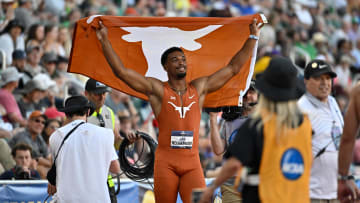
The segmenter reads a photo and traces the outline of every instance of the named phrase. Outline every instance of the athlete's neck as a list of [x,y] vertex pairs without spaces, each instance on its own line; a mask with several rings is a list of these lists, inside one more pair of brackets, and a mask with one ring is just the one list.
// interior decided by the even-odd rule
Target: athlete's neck
[[185,93],[187,89],[186,81],[184,80],[169,80],[168,83],[171,89],[177,93],[179,95],[181,95]]

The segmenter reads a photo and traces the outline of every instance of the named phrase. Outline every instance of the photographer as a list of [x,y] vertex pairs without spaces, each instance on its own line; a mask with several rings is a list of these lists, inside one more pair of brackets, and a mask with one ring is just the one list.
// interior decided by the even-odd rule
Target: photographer
[[[221,132],[219,132],[217,118],[218,112],[209,112],[210,118],[210,132],[212,149],[216,155],[222,155],[227,156],[226,152],[229,145],[232,143],[239,128],[248,118],[248,117],[252,112],[256,105],[258,101],[258,93],[255,87],[255,80],[252,80],[250,86],[248,90],[244,96],[244,104],[241,109],[237,108],[227,107],[222,108],[223,113],[222,116],[224,122],[221,122]],[[235,178],[234,176],[221,186],[222,202],[237,202],[241,201],[240,194],[233,189]],[[206,176],[209,177],[216,177],[220,170],[218,168],[213,171],[207,171]]]
[[33,161],[31,154],[32,149],[29,145],[22,143],[20,143],[15,146],[12,150],[12,155],[16,163],[15,167],[1,174],[0,179],[6,179],[27,180],[35,180],[40,179],[40,175],[39,175],[38,171],[31,169],[30,168]]

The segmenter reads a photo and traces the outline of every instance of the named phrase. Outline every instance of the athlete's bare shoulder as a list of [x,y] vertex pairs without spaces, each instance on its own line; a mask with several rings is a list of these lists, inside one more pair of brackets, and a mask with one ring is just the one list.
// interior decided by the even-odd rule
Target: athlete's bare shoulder
[[163,82],[156,78],[150,77],[146,77],[146,78],[150,83],[151,87],[150,88],[149,87],[150,91],[147,95],[148,97],[153,96],[159,97],[161,99],[163,96],[163,90],[164,86]]

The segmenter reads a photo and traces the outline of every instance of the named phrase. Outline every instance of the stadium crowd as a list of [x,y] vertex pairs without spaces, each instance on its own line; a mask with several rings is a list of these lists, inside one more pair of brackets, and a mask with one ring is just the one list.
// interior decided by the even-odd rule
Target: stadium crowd
[[[139,16],[164,16],[223,17],[240,16],[261,13],[265,14],[269,22],[262,29],[258,47],[257,60],[253,77],[264,71],[273,56],[289,57],[299,71],[299,77],[303,77],[306,65],[312,60],[317,59],[326,61],[337,75],[332,84],[332,94],[336,100],[342,114],[344,115],[349,101],[349,93],[354,85],[360,78],[360,5],[359,1],[331,0],[188,0],[40,0],[0,0],[0,50],[1,54],[0,107],[0,174],[5,172],[6,176],[0,175],[1,179],[8,179],[10,174],[5,171],[13,171],[13,178],[20,176],[23,170],[30,171],[30,179],[45,178],[47,171],[51,166],[51,157],[49,153],[49,137],[53,131],[66,123],[65,115],[57,110],[63,107],[64,99],[72,95],[84,94],[87,77],[67,72],[72,42],[72,34],[77,20],[92,15]],[[103,98],[105,105],[111,108],[115,115],[115,124],[121,136],[133,130],[138,130],[146,132],[156,139],[158,131],[157,124],[148,102],[130,96],[113,89]],[[214,177],[223,161],[222,155],[216,155],[211,147],[209,115],[203,110],[199,136],[199,150],[204,173],[208,177]],[[26,156],[26,163],[19,161],[17,150],[26,153],[30,146],[31,156]],[[360,163],[360,140],[356,145],[354,156],[355,165]],[[223,119],[220,112],[217,117],[219,127]],[[136,160],[136,153],[128,156]],[[21,171],[17,165],[23,166]]]

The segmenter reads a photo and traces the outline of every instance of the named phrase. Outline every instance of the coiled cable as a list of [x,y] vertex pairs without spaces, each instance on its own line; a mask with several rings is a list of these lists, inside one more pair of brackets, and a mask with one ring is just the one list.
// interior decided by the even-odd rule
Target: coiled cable
[[[136,134],[141,136],[140,137],[142,138],[143,142],[141,151],[139,154],[139,159],[134,162],[136,163],[129,163],[129,161],[126,156],[126,151],[129,145],[131,145],[131,144],[127,138],[124,139],[120,146],[119,151],[119,157],[120,167],[124,174],[130,179],[137,182],[143,182],[146,180],[148,183],[148,179],[153,177],[155,157],[155,151],[157,147],[157,142],[151,137],[147,134],[143,132],[137,131]],[[147,155],[146,159],[142,162],[141,160],[140,162],[140,157],[142,157],[144,153],[146,153],[144,149],[145,145],[144,140],[148,145],[150,151]]]

